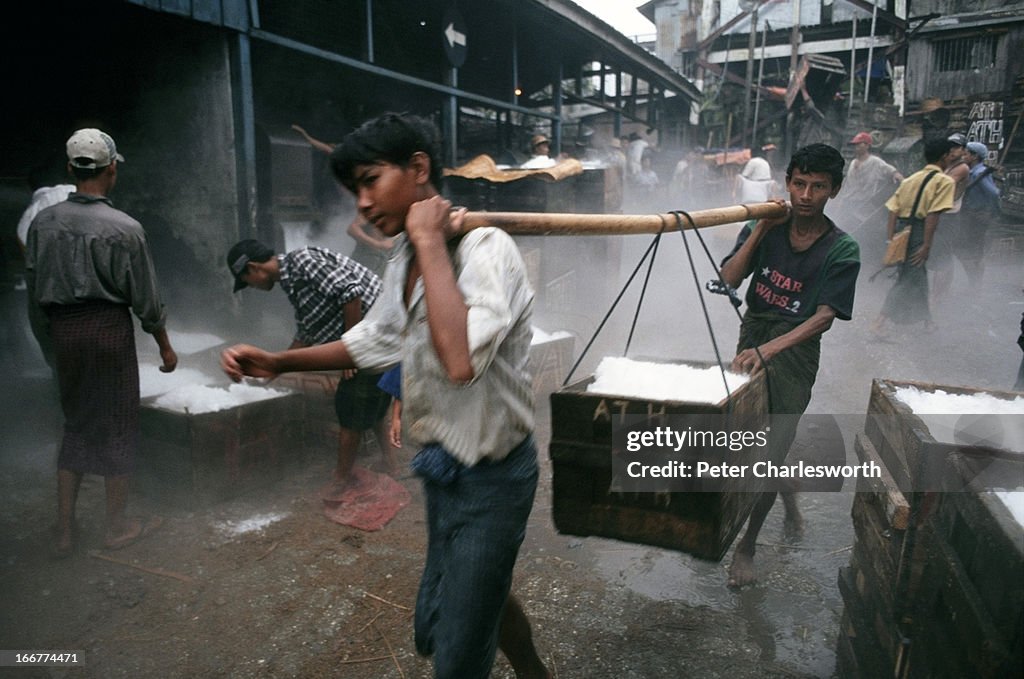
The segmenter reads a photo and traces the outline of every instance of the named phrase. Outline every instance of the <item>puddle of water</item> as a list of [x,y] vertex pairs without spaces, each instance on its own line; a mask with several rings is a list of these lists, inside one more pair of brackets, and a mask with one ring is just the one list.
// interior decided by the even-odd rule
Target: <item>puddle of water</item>
[[582,565],[612,586],[624,588],[648,598],[741,615],[747,622],[749,635],[759,645],[763,659],[776,661],[822,677],[831,676],[835,663],[835,640],[843,604],[836,584],[839,568],[847,564],[854,535],[849,517],[853,493],[804,493],[798,498],[805,521],[805,536],[793,542],[783,536],[783,510],[779,501],[760,533],[756,563],[760,577],[760,583],[736,592],[725,585],[730,554],[720,563],[699,560],[680,552],[590,537],[579,546]]

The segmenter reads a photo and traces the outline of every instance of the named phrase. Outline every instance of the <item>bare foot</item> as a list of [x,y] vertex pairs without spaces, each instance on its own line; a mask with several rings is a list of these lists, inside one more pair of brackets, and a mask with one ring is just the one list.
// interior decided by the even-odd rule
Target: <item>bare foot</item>
[[785,516],[783,528],[785,537],[790,540],[798,540],[802,538],[804,534],[804,522],[801,515],[794,516]]
[[796,494],[792,492],[782,492],[781,494],[785,509],[785,516],[783,528],[785,537],[791,540],[797,540],[803,537],[804,527],[804,521],[798,507],[797,503]]
[[118,535],[111,535],[108,531],[103,547],[106,550],[116,550],[124,548],[137,542],[158,529],[163,523],[163,518],[158,516],[153,516],[144,522],[138,519],[134,519],[128,520],[124,531]]
[[321,501],[329,503],[339,503],[345,501],[346,498],[353,495],[356,490],[362,485],[363,475],[359,470],[354,468],[352,473],[345,476],[341,476],[336,473],[332,475],[331,481],[322,488],[320,492]]
[[729,576],[727,585],[732,588],[740,588],[747,585],[752,584],[757,581],[757,577],[753,561],[753,555],[744,552],[736,551],[733,556],[733,560],[729,568]]
[[50,551],[50,557],[53,559],[64,559],[70,557],[74,550],[74,543],[72,533],[69,531],[65,533],[58,532],[55,541],[51,546]]
[[345,479],[334,479],[320,491],[321,499],[325,502],[340,502],[345,492],[355,485],[353,479],[350,477]]

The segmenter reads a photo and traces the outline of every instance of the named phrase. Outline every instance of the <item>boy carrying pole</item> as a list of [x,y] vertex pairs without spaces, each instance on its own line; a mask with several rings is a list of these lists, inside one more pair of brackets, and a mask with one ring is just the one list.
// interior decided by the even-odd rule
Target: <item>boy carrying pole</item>
[[533,645],[529,621],[510,590],[512,572],[532,504],[538,475],[535,444],[532,437],[534,404],[528,366],[533,298],[521,256],[510,236],[495,228],[481,228],[456,238],[464,211],[451,212],[451,204],[439,195],[441,173],[435,129],[420,118],[386,113],[349,134],[330,155],[333,174],[356,195],[359,212],[388,238],[404,233],[385,272],[382,293],[364,320],[333,343],[275,353],[240,344],[222,354],[222,369],[236,381],[244,376],[269,377],[288,371],[344,368],[381,369],[402,363],[403,423],[407,439],[420,449],[411,465],[423,479],[427,506],[428,548],[416,606],[415,637],[418,652],[434,656],[435,676],[459,679],[488,676],[499,646],[519,677],[549,677]]

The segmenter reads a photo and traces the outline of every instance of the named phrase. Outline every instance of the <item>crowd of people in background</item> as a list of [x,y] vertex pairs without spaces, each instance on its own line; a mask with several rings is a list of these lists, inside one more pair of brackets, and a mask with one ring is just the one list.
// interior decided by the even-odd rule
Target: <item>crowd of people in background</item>
[[[970,287],[981,284],[984,272],[986,233],[999,210],[999,190],[992,175],[997,168],[988,164],[989,147],[956,131],[924,142],[923,157],[927,167],[942,175],[929,181],[916,215],[911,215],[915,193],[926,173],[923,169],[908,176],[875,152],[881,141],[879,132],[860,131],[844,144],[847,163],[843,184],[832,211],[838,224],[858,241],[869,274],[880,267],[890,238],[914,217],[919,218],[921,228],[914,230],[906,261],[889,272],[897,279],[873,326],[877,339],[886,339],[892,325],[919,322],[930,331],[933,327],[931,311],[948,294],[958,262],[962,267]],[[682,209],[691,210],[718,205],[762,202],[783,196],[784,181],[771,161],[776,152],[773,144],[737,151],[719,151],[694,148],[685,151],[664,182],[655,169],[668,165],[656,145],[635,132],[621,140],[625,158],[626,211]],[[909,301],[902,297],[909,291],[913,292]]]

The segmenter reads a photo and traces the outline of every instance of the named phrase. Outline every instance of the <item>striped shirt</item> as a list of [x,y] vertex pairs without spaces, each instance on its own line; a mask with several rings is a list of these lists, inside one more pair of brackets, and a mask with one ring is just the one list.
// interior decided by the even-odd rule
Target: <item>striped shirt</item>
[[414,249],[404,238],[385,271],[382,296],[365,319],[342,337],[349,354],[359,368],[386,368],[402,362],[403,431],[417,448],[437,442],[462,463],[471,466],[485,459],[500,461],[534,430],[534,402],[528,363],[532,333],[531,320],[533,296],[520,253],[511,237],[499,229],[483,228],[468,232],[451,251],[457,285],[468,307],[467,333],[474,378],[468,385],[450,381],[432,345],[422,278],[416,282],[407,308],[403,300],[404,283]]
[[344,305],[358,298],[364,315],[369,311],[381,290],[381,282],[378,276],[362,265],[347,257],[319,247],[307,247],[278,256],[280,267],[280,285],[294,308],[297,325],[295,340],[306,345],[316,345],[339,339],[345,330]]

